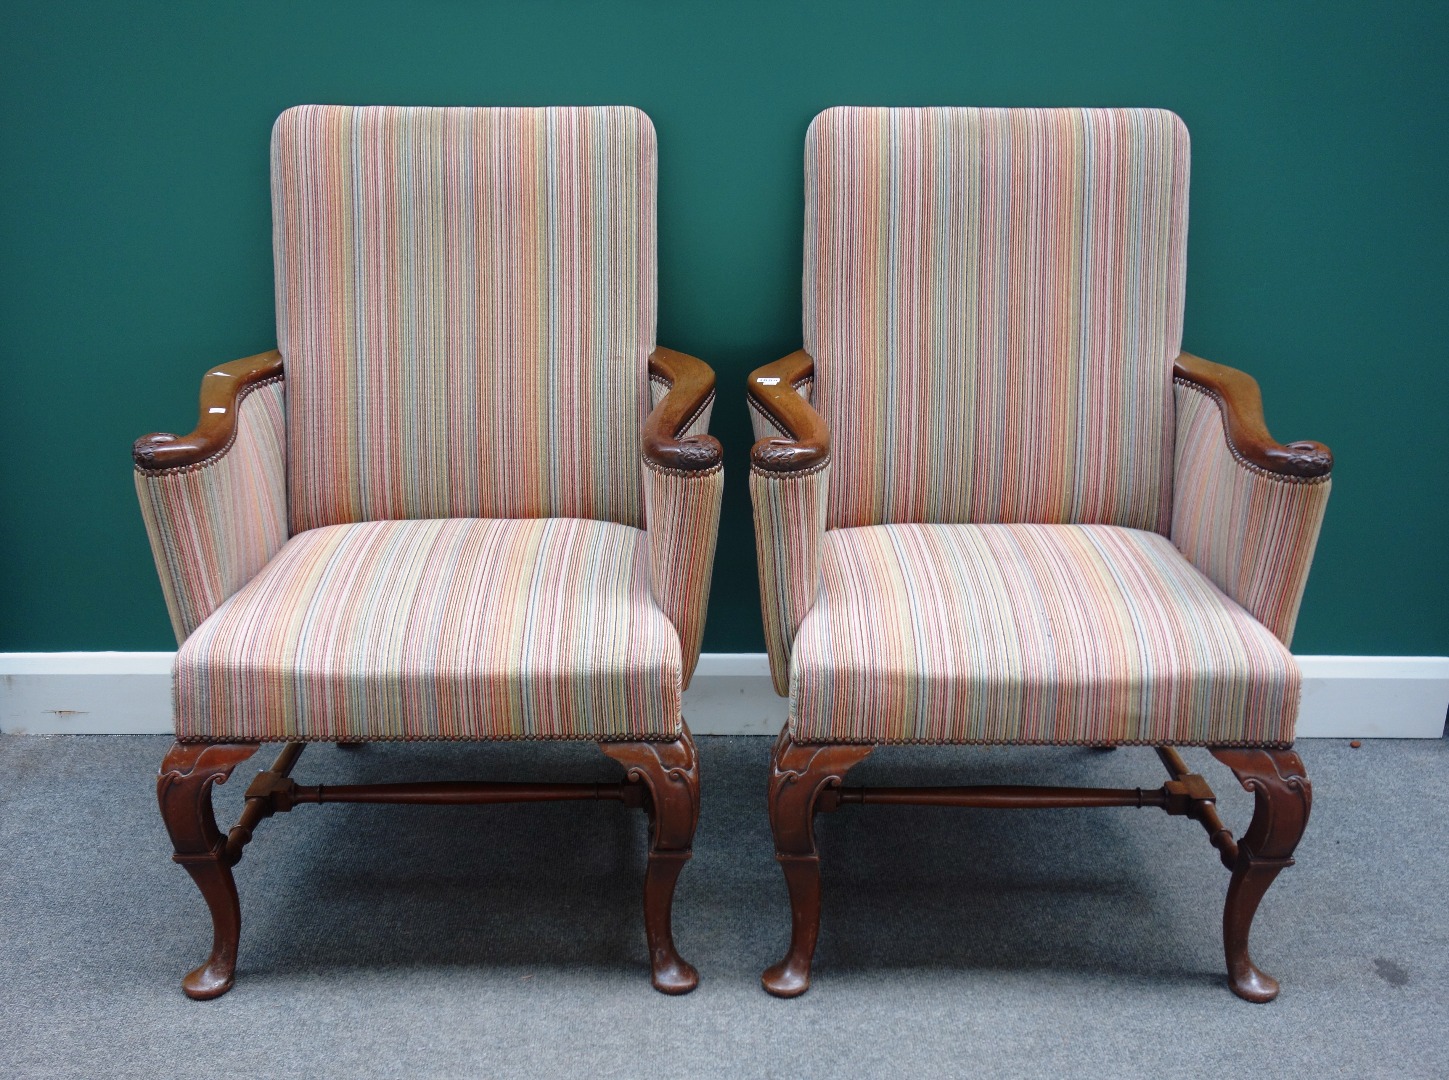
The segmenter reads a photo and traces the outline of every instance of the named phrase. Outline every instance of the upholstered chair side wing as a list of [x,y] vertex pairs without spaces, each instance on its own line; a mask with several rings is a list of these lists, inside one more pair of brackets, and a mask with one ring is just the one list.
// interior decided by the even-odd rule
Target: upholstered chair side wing
[[1333,458],[1328,448],[1317,442],[1276,443],[1266,429],[1258,383],[1245,373],[1183,353],[1175,364],[1177,418],[1171,539],[1193,564],[1285,643],[1290,644],[1329,495]]
[[643,481],[650,562],[650,585],[656,601],[678,631],[681,646],[683,686],[688,686],[699,657],[713,565],[723,487],[722,448],[718,440],[707,434],[714,398],[715,377],[712,369],[693,356],[658,347],[649,359],[649,378],[657,400],[645,422],[642,444]]
[[757,441],[752,449],[749,485],[752,499],[764,626],[773,683],[778,695],[789,695],[789,659],[793,639],[819,588],[830,472],[829,435],[825,422],[808,401],[814,370],[812,357],[802,350],[753,372],[748,383],[748,402]]
[[136,489],[176,639],[183,642],[206,617],[264,567],[288,539],[283,363],[275,350],[214,367],[203,377],[199,423],[186,437],[156,432],[138,439],[133,448]]

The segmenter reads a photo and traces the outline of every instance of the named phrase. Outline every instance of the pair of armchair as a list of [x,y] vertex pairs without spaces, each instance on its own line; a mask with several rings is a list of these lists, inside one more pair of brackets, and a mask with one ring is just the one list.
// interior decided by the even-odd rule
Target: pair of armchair
[[[232,986],[241,916],[232,870],[260,820],[305,802],[460,803],[607,798],[646,810],[652,823],[644,907],[654,986],[678,994],[698,983],[669,931],[674,884],[690,851],[700,800],[695,748],[679,706],[699,652],[720,505],[722,448],[707,433],[715,377],[701,361],[655,346],[655,139],[647,118],[634,109],[423,109],[304,107],[282,114],[272,146],[279,349],[207,373],[199,428],[190,436],[149,435],[136,444],[137,488],[180,648],[175,667],[176,742],[162,765],[157,794],[177,854],[212,910],[213,951],[182,983],[190,997],[214,997]],[[1307,821],[1311,789],[1292,744],[1300,678],[1287,648],[1329,488],[1330,455],[1319,444],[1272,442],[1251,378],[1180,352],[1189,151],[1181,122],[1160,110],[847,109],[822,113],[806,137],[805,349],[752,374],[748,398],[757,434],[750,471],[767,647],[776,688],[791,704],[769,771],[769,814],[792,905],[791,946],[763,983],[781,997],[807,989],[821,909],[814,815],[853,802],[1008,807],[1153,805],[1200,821],[1232,874],[1223,919],[1230,984],[1243,998],[1270,1000],[1278,985],[1250,961],[1247,934],[1262,894],[1290,857]],[[623,781],[596,784],[461,783],[300,786],[289,775],[306,743],[408,740],[590,740],[626,767]],[[877,747],[901,742],[1155,746],[1170,775],[1162,789],[846,788],[844,774]],[[1175,752],[1178,745],[1207,745],[1258,798],[1253,823],[1240,841],[1221,826],[1210,787]],[[266,741],[284,744],[226,835],[216,825],[209,792]]]

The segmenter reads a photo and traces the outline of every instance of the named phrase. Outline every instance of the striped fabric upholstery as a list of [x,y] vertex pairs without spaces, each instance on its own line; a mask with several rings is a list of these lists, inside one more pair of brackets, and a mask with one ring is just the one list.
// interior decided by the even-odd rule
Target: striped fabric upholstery
[[790,653],[799,625],[815,601],[821,578],[821,560],[825,539],[826,497],[830,482],[831,464],[828,459],[822,466],[804,473],[774,474],[752,469],[748,480],[753,507],[757,558],[766,644],[774,688],[782,697],[789,692]]
[[229,596],[254,576],[287,540],[284,386],[281,377],[251,386],[238,404],[236,437],[226,451],[197,466],[156,472],[135,470],[135,485],[175,635],[180,643]]
[[701,472],[679,472],[659,468],[647,462],[643,465],[644,492],[647,511],[650,578],[654,599],[678,632],[682,657],[683,686],[688,686],[699,657],[713,567],[723,487],[723,467]]
[[1172,361],[1181,347],[1189,156],[1187,131],[1171,112],[1137,109],[835,108],[815,118],[806,141],[804,341],[816,364],[816,405],[832,431],[834,463],[827,518],[832,527],[898,522],[974,522],[1100,523],[1167,531],[1172,453]]
[[291,526],[294,532],[331,524],[393,518],[571,516],[642,525],[639,430],[648,398],[646,371],[656,320],[655,139],[648,118],[633,108],[494,109],[303,106],[284,112],[273,129],[272,162],[278,346],[287,364]]
[[[830,461],[807,473],[777,474],[751,469],[749,484],[753,509],[757,559],[766,645],[773,685],[779,696],[788,695],[790,649],[801,619],[815,599],[820,579],[820,556],[824,538],[826,498],[830,482]],[[748,398],[754,439],[784,438],[789,435]],[[794,388],[807,401],[813,401],[813,378],[808,378]]]
[[182,645],[175,665],[175,716],[179,740],[672,739],[680,732],[681,661],[677,634],[649,596],[648,547],[643,532],[619,524],[573,519],[494,520],[456,519],[375,522],[319,528],[295,535],[261,573],[217,609]]
[[797,741],[862,742],[1283,745],[1291,743],[1300,689],[1298,667],[1283,644],[1197,570],[1160,534],[1100,525],[905,525],[832,530],[825,535],[821,596],[800,627],[792,655],[790,732]]
[[1220,408],[1209,392],[1180,380],[1176,387],[1177,419],[1172,541],[1205,574],[1287,645],[1291,640],[1331,487],[1329,477],[1307,481],[1267,474],[1235,456],[1226,438]]

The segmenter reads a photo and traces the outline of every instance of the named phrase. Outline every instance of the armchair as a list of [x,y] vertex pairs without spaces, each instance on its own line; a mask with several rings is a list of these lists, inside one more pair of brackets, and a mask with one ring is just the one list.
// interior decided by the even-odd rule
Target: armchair
[[[1252,378],[1181,351],[1188,171],[1188,134],[1171,112],[1134,109],[835,108],[816,117],[806,138],[805,349],[754,372],[747,387],[756,436],[750,472],[767,643],[775,689],[789,699],[789,717],[772,754],[768,811],[793,910],[789,951],[762,976],[768,992],[791,997],[808,989],[822,902],[814,816],[847,804],[902,803],[1000,808],[1152,806],[1199,821],[1231,875],[1222,919],[1230,988],[1248,1001],[1272,1000],[1280,987],[1249,958],[1248,933],[1262,895],[1291,857],[1308,819],[1312,789],[1293,742],[1301,676],[1288,648],[1329,491],[1332,455],[1318,443],[1277,444],[1268,433]],[[1040,787],[846,788],[845,774],[880,746],[906,743],[1154,747],[1170,778],[1158,791]],[[1240,840],[1222,826],[1212,790],[1173,748],[1204,745],[1256,796],[1255,818]]]
[[[189,997],[215,998],[233,985],[241,912],[232,870],[261,820],[304,803],[364,802],[424,805],[606,799],[646,810],[652,825],[643,909],[654,986],[671,994],[692,990],[698,975],[674,948],[671,899],[698,821],[698,768],[679,700],[698,659],[721,498],[721,446],[707,434],[714,375],[699,359],[655,346],[655,140],[648,118],[631,108],[466,109],[299,106],[281,115],[271,141],[279,349],[215,368],[203,378],[200,423],[190,436],[146,435],[134,445],[136,489],[179,646],[174,675],[175,743],[161,764],[157,797],[176,855],[201,890],[214,922],[211,956],[182,981]],[[289,775],[308,742],[588,740],[625,767],[624,779],[593,784],[464,782],[302,786]],[[225,834],[216,825],[210,793],[265,742],[282,743],[280,756],[250,784],[239,821]]]

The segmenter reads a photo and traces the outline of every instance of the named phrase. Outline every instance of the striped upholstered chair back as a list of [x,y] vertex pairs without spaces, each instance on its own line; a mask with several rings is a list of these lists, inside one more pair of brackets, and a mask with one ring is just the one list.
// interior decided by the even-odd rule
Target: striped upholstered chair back
[[804,301],[805,348],[815,357],[815,403],[831,429],[833,466],[827,507],[830,527],[907,522],[1098,523],[1165,531],[1169,523],[1173,433],[1172,363],[1180,350],[1187,228],[1188,138],[1183,124],[1170,112],[1140,109],[835,108],[817,117],[807,136]]
[[291,530],[381,519],[579,517],[641,526],[640,425],[648,404],[647,364],[656,329],[655,138],[649,119],[633,108],[428,108],[303,106],[284,112],[274,128],[272,154],[278,341],[286,365]]

